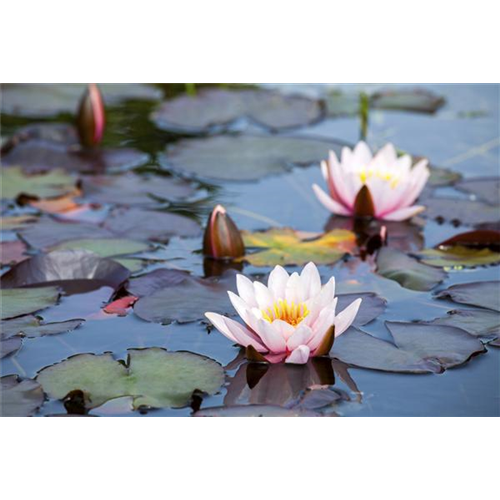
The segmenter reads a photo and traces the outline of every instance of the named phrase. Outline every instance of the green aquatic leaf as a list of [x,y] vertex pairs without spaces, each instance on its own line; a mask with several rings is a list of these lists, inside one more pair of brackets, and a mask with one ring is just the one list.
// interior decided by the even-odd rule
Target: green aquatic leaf
[[488,248],[478,249],[465,247],[460,245],[445,247],[437,249],[426,249],[420,252],[418,256],[424,264],[436,267],[453,268],[474,267],[478,266],[496,264],[500,263],[500,253],[492,251]]
[[43,287],[41,288],[13,289],[0,289],[1,309],[1,319],[8,319],[42,310],[57,303],[60,295],[58,287]]
[[187,352],[169,352],[163,349],[154,347],[145,349],[129,349],[127,363],[117,362],[110,353],[100,355],[80,354],[41,370],[36,379],[48,396],[57,399],[63,399],[73,391],[82,391],[86,399],[86,409],[95,408],[112,399],[125,396],[132,396],[134,409],[144,406],[156,408],[185,406],[189,403],[194,392],[199,391],[209,394],[215,394],[224,382],[224,371],[218,363],[206,357]]

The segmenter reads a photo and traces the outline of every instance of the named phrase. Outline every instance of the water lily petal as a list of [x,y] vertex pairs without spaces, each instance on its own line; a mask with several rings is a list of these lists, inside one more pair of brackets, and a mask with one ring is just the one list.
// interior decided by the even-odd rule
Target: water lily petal
[[294,303],[296,304],[305,300],[305,295],[304,291],[302,287],[302,282],[300,277],[298,273],[294,272],[289,278],[286,285],[285,292],[285,297],[289,304]]
[[272,322],[273,327],[278,331],[279,331],[283,338],[287,341],[291,335],[295,333],[295,327],[288,323],[280,319],[277,319]]
[[307,345],[313,334],[313,330],[307,325],[301,322],[290,337],[287,342],[287,348],[292,351],[301,345]]
[[313,184],[312,187],[318,199],[329,211],[338,215],[350,215],[350,211],[345,207],[331,198],[328,194],[323,191],[317,184]]
[[259,308],[265,311],[268,307],[272,307],[275,299],[271,291],[263,284],[257,281],[253,283],[255,293],[255,297]]
[[285,290],[289,277],[288,272],[281,266],[277,265],[271,272],[269,276],[268,283],[268,287],[272,292],[276,300],[283,299],[285,298]]
[[301,273],[300,278],[301,276],[302,285],[305,291],[305,300],[316,296],[321,290],[321,278],[318,270],[316,266],[313,262],[309,262],[304,268]]
[[240,274],[236,276],[237,287],[238,293],[242,300],[246,302],[249,307],[257,307],[257,302],[255,298],[255,290],[252,281],[245,276]]
[[354,320],[361,304],[362,299],[357,299],[351,304],[347,307],[335,317],[335,337],[339,336],[343,333],[350,327]]
[[297,364],[303,364],[307,363],[310,354],[310,350],[308,346],[304,345],[300,345],[294,350],[286,360],[286,363]]
[[258,319],[256,322],[256,329],[255,331],[262,341],[267,347],[271,353],[280,353],[286,351],[286,341],[280,333],[280,331],[267,321],[263,319]]

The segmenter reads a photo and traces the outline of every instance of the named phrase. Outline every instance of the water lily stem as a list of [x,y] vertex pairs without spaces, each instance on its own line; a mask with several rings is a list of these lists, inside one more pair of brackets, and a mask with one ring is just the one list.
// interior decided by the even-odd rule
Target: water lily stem
[[369,106],[370,106],[368,93],[362,92],[360,94],[359,110],[360,122],[360,140],[366,140],[368,132],[369,116]]
[[185,83],[185,90],[187,95],[192,96],[196,96],[197,91],[196,90],[196,84],[194,83]]

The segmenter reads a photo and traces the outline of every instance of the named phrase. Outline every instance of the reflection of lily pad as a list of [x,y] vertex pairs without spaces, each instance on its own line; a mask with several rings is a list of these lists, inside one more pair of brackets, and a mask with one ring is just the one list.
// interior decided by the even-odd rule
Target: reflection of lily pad
[[[234,310],[228,297],[227,290],[235,291],[236,281],[234,273],[229,272],[219,280],[209,279],[202,279],[186,274],[185,279],[165,288],[160,289],[151,294],[139,299],[134,308],[134,312],[141,318],[147,321],[167,324],[173,321],[184,322],[189,322],[203,319],[206,311],[216,312],[222,314],[234,314]],[[134,291],[133,284],[129,291]]]
[[103,223],[103,227],[120,237],[126,238],[133,234],[134,239],[167,242],[170,237],[175,236],[194,237],[199,235],[201,231],[199,224],[192,219],[173,213],[144,210],[137,208],[116,208],[111,214]]
[[85,290],[92,290],[106,286],[116,288],[129,277],[129,271],[123,266],[112,260],[102,258],[95,253],[84,250],[58,250],[45,254],[39,254],[14,266],[0,278],[1,287],[11,288],[27,286],[37,286],[49,284],[56,284],[67,290],[77,289],[81,292]]
[[90,201],[103,204],[132,205],[154,205],[156,202],[155,198],[165,199],[170,201],[183,200],[192,195],[194,191],[191,185],[179,179],[162,177],[151,177],[147,178],[134,174],[125,174],[127,175],[103,176],[88,176],[83,179],[83,192],[85,197]]
[[496,312],[483,309],[461,309],[449,311],[445,317],[437,318],[431,321],[425,322],[425,324],[433,324],[453,326],[464,330],[477,337],[497,338],[500,337],[500,315]]
[[24,174],[19,167],[2,168],[2,181],[1,198],[9,199],[13,199],[22,194],[30,195],[41,198],[56,197],[68,194],[75,190],[76,179],[68,175],[62,170],[53,170],[46,174],[29,176]]
[[[48,117],[63,113],[75,113],[78,103],[86,88],[86,84],[7,84],[2,86],[2,107],[3,113],[30,117]],[[103,99],[106,105],[114,105],[126,100],[156,100],[162,97],[161,90],[145,84],[98,84],[103,95]]]
[[383,247],[378,252],[376,261],[377,265],[377,273],[385,278],[395,280],[402,286],[409,289],[419,291],[426,291],[430,290],[445,279],[447,275],[444,271],[420,263],[414,259],[399,251],[388,247]]
[[247,181],[257,180],[268,175],[275,175],[285,173],[292,164],[301,165],[309,165],[326,158],[329,150],[333,150],[340,154],[341,144],[310,139],[275,136],[217,136],[203,139],[188,139],[180,141],[169,147],[166,153],[160,159],[160,164],[167,169],[172,169],[186,175],[205,179]]
[[284,95],[273,91],[248,89],[240,90],[230,90],[213,88],[201,90],[196,96],[183,95],[163,103],[152,115],[153,121],[162,129],[184,133],[197,134],[226,130],[238,119],[247,119],[272,130],[291,128],[307,125],[321,118],[322,114],[321,106],[317,101],[300,96]]
[[42,310],[57,303],[60,294],[57,287],[50,287],[23,289],[4,289],[3,286],[0,290],[1,310],[1,319],[12,318]]
[[436,267],[472,267],[486,265],[496,264],[500,263],[500,253],[491,251],[487,248],[479,249],[469,248],[458,245],[455,246],[437,249],[426,249],[420,252],[418,255],[423,263]]
[[457,303],[476,306],[496,311],[500,311],[500,281],[485,281],[481,282],[472,282],[453,285],[437,294],[435,298],[442,299],[449,299]]
[[24,417],[33,415],[43,403],[44,399],[43,390],[37,382],[29,379],[20,381],[17,375],[9,375],[0,378],[1,399],[0,402],[0,416],[5,417]]
[[215,394],[224,382],[224,371],[219,364],[208,358],[187,352],[171,352],[159,348],[129,349],[126,364],[115,360],[110,353],[101,355],[81,354],[41,370],[36,378],[50,398],[63,399],[72,391],[79,390],[85,394],[87,409],[99,406],[111,399],[131,395],[134,399],[134,409],[144,406],[157,408],[168,407],[182,407],[188,404],[194,392],[199,391],[209,394]]
[[303,265],[311,261],[317,264],[332,264],[341,258],[355,246],[355,235],[351,231],[343,230],[334,230],[314,239],[305,239],[295,230],[288,228],[283,228],[251,233],[243,231],[242,235],[246,248],[254,247],[262,250],[240,258],[255,266],[294,265]]

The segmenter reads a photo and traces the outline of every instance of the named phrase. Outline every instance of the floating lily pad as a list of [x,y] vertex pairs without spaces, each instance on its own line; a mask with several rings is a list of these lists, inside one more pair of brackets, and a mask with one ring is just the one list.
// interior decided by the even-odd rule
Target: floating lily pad
[[334,263],[355,247],[355,233],[345,230],[333,230],[314,239],[308,239],[301,237],[300,233],[290,228],[283,228],[251,233],[242,230],[243,241],[247,249],[252,247],[263,250],[254,253],[249,253],[240,259],[246,261],[255,266],[296,265],[303,265],[311,261],[317,264],[329,264]]
[[126,288],[129,293],[137,297],[142,297],[150,295],[157,291],[169,287],[176,286],[184,281],[192,278],[189,272],[172,269],[162,269],[160,268],[132,279],[126,284]]
[[311,139],[285,137],[279,136],[216,136],[202,139],[186,139],[169,146],[165,154],[160,157],[160,163],[163,168],[175,170],[184,175],[206,179],[244,181],[256,181],[268,175],[281,174],[289,170],[292,165],[310,165],[326,158],[330,149],[340,154],[342,144]]
[[1,230],[4,231],[11,230],[20,229],[24,228],[37,221],[39,217],[28,215],[24,215],[21,216],[2,217],[1,224]]
[[422,215],[427,218],[448,220],[450,222],[456,222],[467,225],[475,225],[481,223],[495,223],[500,221],[500,211],[497,206],[493,206],[482,202],[455,198],[431,198],[425,200],[426,210]]
[[114,257],[139,253],[150,249],[152,247],[147,243],[127,239],[113,238],[104,238],[100,239],[84,239],[72,240],[58,244],[50,249],[51,251],[58,250],[86,250],[94,253],[104,258],[110,257]]
[[8,319],[42,310],[57,303],[60,294],[57,287],[50,287],[23,289],[4,289],[3,286],[0,290],[1,308],[1,319]]
[[430,324],[445,325],[460,328],[477,337],[493,338],[494,339],[500,337],[500,316],[499,312],[482,309],[461,309],[449,311],[445,317],[437,318],[431,321],[425,322],[425,324]]
[[406,351],[414,353],[426,360],[436,360],[444,370],[463,364],[474,355],[485,352],[483,345],[478,339],[461,329],[450,326],[418,324],[419,323],[386,322],[387,327],[391,333],[397,347]]
[[17,335],[22,335],[22,337],[33,338],[49,335],[55,335],[71,331],[79,327],[84,321],[83,319],[77,319],[60,322],[44,323],[37,317],[29,315],[5,321],[0,322],[0,326],[2,333],[10,336]]
[[55,169],[63,169],[67,172],[73,172],[101,174],[105,172],[112,172],[128,170],[144,165],[149,159],[149,154],[130,148],[82,150],[77,146],[57,143],[37,139],[33,139],[18,144],[2,157],[3,166],[18,166],[24,173],[37,173],[51,171]]
[[[430,176],[427,182],[428,186],[435,187],[440,187],[449,186],[453,185],[461,179],[461,174],[445,168],[439,167],[429,166]],[[414,158],[415,162],[419,159]]]
[[486,265],[496,264],[500,263],[500,253],[492,251],[487,248],[479,249],[470,248],[458,245],[445,248],[435,249],[426,249],[417,254],[423,263],[436,267],[452,267],[456,268],[471,267]]
[[423,373],[438,373],[442,371],[441,367],[432,360],[424,360],[416,354],[399,349],[392,343],[379,339],[354,328],[351,328],[335,340],[333,349],[330,354],[334,357],[348,364],[362,368],[394,372]]
[[[140,299],[134,306],[134,313],[146,321],[165,324],[175,321],[182,323],[200,320],[204,318],[204,312],[209,311],[224,314],[235,314],[227,293],[228,290],[236,291],[236,281],[234,273],[229,272],[218,280],[212,279],[202,279],[188,275],[181,281],[165,288],[160,289]],[[134,295],[138,290],[132,286],[129,291],[133,290]]]
[[10,241],[0,242],[0,258],[2,266],[15,264],[24,260],[30,257],[25,254],[27,248],[23,241],[16,240]]
[[500,247],[500,231],[484,229],[479,229],[477,230],[470,231],[456,235],[442,242],[436,246],[437,248],[458,245],[462,245],[468,247],[481,247],[485,246],[496,247]]
[[456,188],[472,195],[478,199],[493,206],[498,206],[500,203],[500,178],[496,177],[492,177],[488,178],[469,179],[461,181],[456,187]]
[[448,276],[445,272],[439,269],[422,264],[398,250],[387,247],[382,247],[378,252],[376,260],[378,274],[386,278],[396,281],[402,286],[409,289],[419,291],[426,291],[430,290],[443,281]]
[[481,282],[472,282],[453,285],[437,294],[435,298],[442,299],[449,299],[457,303],[476,306],[496,311],[500,311],[500,281],[485,281]]
[[[54,116],[60,113],[75,113],[80,99],[86,88],[86,84],[3,84],[2,89],[2,111],[6,114],[37,118]],[[162,98],[162,90],[146,84],[99,84],[105,105],[115,105],[127,100],[156,100]]]
[[363,293],[359,293],[343,294],[337,295],[338,300],[337,305],[338,312],[343,310],[358,298],[362,299],[361,304],[355,319],[354,318],[353,326],[358,327],[369,323],[375,319],[386,310],[387,301],[383,298],[374,293],[368,292]]
[[76,179],[66,173],[62,170],[53,170],[46,174],[29,176],[23,173],[20,167],[2,168],[2,188],[0,197],[3,199],[14,199],[21,194],[24,194],[41,198],[45,198],[63,196],[70,193],[76,189]]
[[49,249],[69,240],[114,238],[115,236],[111,231],[91,223],[67,221],[57,221],[49,217],[41,217],[37,224],[31,224],[19,230],[22,237],[31,247],[39,249]]
[[213,88],[201,90],[196,96],[182,95],[174,99],[161,104],[151,117],[159,128],[171,131],[192,134],[226,131],[238,120],[245,119],[271,130],[279,130],[299,127],[307,125],[319,120],[322,116],[322,109],[319,102],[302,96],[284,95],[280,93],[266,90],[230,90]]
[[97,289],[106,286],[115,289],[129,277],[130,273],[125,267],[112,260],[102,258],[95,253],[84,250],[57,250],[46,254],[39,254],[14,266],[0,278],[0,283],[3,287],[10,288],[32,286],[44,286],[48,284],[55,284],[64,288],[67,293],[74,290],[81,292]]
[[253,405],[221,406],[201,409],[193,414],[194,417],[316,417],[321,416],[319,413],[298,408],[289,409],[278,406],[253,404]]
[[390,89],[377,92],[371,96],[371,101],[370,106],[376,109],[408,111],[413,112],[432,114],[441,108],[446,103],[444,98],[424,89]]
[[172,178],[158,177],[145,177],[134,174],[125,174],[127,175],[105,176],[90,176],[83,179],[82,189],[85,197],[90,201],[103,204],[111,204],[133,206],[141,206],[154,205],[158,203],[157,198],[172,201],[184,200],[194,193],[193,187],[188,183],[182,180]]
[[112,399],[125,396],[134,397],[133,405],[135,410],[142,406],[158,408],[167,407],[183,407],[189,403],[194,392],[198,391],[210,394],[216,393],[224,382],[224,371],[219,364],[208,358],[188,352],[171,352],[158,348],[129,349],[127,363],[116,361],[111,354],[94,355],[90,354],[80,354],[40,371],[36,379],[50,398],[62,399],[75,390],[83,391],[86,398],[86,409],[94,408]]
[[4,331],[3,322],[0,325],[3,327],[0,331],[0,359],[1,359],[17,351],[21,348],[22,344],[22,337],[13,332]]
[[0,416],[5,417],[23,417],[32,416],[44,402],[44,396],[43,391],[38,383],[30,379],[20,380],[17,375],[9,375],[0,378],[1,399],[0,402]]
[[116,208],[106,220],[103,224],[103,228],[108,230],[118,236],[125,238],[133,235],[135,239],[144,240],[149,240],[161,242],[168,242],[168,239],[173,236],[194,237],[198,236],[201,231],[199,224],[192,219],[173,213],[143,210],[138,208]]

